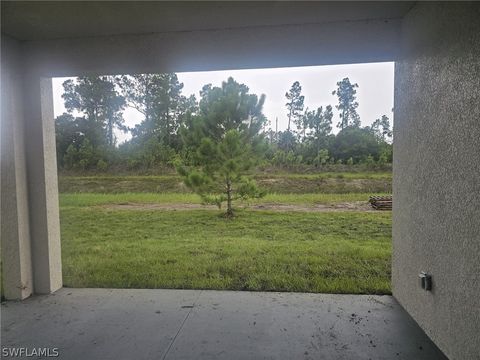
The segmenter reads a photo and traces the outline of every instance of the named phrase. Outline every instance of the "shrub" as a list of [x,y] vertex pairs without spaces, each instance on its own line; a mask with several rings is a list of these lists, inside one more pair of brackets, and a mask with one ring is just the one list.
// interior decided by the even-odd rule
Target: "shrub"
[[102,159],[100,159],[97,163],[96,168],[98,169],[96,170],[102,171],[102,172],[107,170],[108,166],[107,162],[106,162]]

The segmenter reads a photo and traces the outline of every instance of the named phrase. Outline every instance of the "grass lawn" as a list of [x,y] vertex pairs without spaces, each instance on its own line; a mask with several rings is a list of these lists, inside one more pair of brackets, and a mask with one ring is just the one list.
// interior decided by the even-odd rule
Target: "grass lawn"
[[[269,193],[293,193],[297,194],[310,193],[368,193],[391,192],[392,172],[347,172],[341,173],[325,172],[310,174],[282,173],[257,173],[253,175],[259,186]],[[61,193],[120,193],[131,192],[138,193],[142,192],[151,193],[188,193],[189,191],[182,183],[182,179],[174,173],[170,175],[150,176],[59,176],[59,189]]]
[[[112,204],[138,203],[149,204],[153,203],[168,204],[174,204],[178,203],[189,204],[200,204],[201,200],[198,195],[191,193],[111,193],[104,194],[89,193],[71,193],[67,194],[60,194],[60,205],[63,207],[77,207]],[[264,203],[281,204],[299,204],[312,206],[318,204],[332,204],[361,201],[367,201],[372,194],[368,193],[327,194],[321,193],[299,194],[274,194],[266,194],[263,198],[250,200],[248,204],[260,204]],[[377,195],[386,195],[386,193],[377,193]]]
[[[391,212],[357,212],[277,212],[240,210],[234,220],[223,219],[216,210],[158,211],[111,210],[91,205],[121,202],[178,201],[199,201],[192,194],[61,194],[61,209],[62,250],[64,285],[72,287],[170,288],[279,291],[390,294],[391,234]],[[359,194],[307,194],[302,201],[350,201]],[[271,195],[270,201],[298,201],[299,195]],[[362,200],[369,195],[361,194]]]

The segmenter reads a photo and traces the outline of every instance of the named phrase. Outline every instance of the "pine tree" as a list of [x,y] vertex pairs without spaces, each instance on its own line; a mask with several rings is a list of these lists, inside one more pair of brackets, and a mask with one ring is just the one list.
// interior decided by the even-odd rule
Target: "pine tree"
[[288,101],[286,104],[288,112],[287,117],[288,115],[288,124],[287,131],[290,132],[291,130],[291,124],[292,120],[296,125],[301,127],[302,116],[301,112],[303,111],[304,107],[304,98],[301,94],[302,87],[298,81],[295,81],[292,85],[290,89],[285,95]]
[[109,147],[114,147],[116,142],[114,131],[116,129],[125,130],[122,112],[125,105],[125,99],[117,93],[114,82],[112,77],[104,76],[88,76],[84,77],[80,77],[75,80],[68,80],[63,83],[64,91],[63,97],[66,109],[70,113],[76,111],[84,115],[86,120],[86,136],[94,147],[100,146],[106,143]]
[[380,139],[385,142],[392,137],[392,132],[390,128],[390,123],[389,119],[386,115],[382,115],[381,119],[377,119],[372,123],[371,128],[374,134]]
[[360,127],[360,118],[356,110],[359,104],[356,100],[356,88],[358,88],[358,84],[351,84],[351,83],[348,77],[341,81],[337,82],[337,90],[332,91],[332,95],[337,95],[338,99],[338,105],[335,106],[340,112],[340,121],[336,126],[342,130],[350,126],[356,127]]
[[189,111],[194,111],[196,105],[196,101],[193,95],[188,98],[182,95],[183,83],[178,82],[178,76],[174,73],[167,73],[163,74],[148,74],[124,75],[117,78],[117,82],[129,106],[134,108],[144,115],[144,120],[133,129],[132,128],[133,141],[143,144],[154,138],[160,143],[174,148],[179,146],[176,142],[178,131],[185,118],[185,114]]
[[201,92],[200,109],[198,115],[192,115],[186,123],[182,131],[184,141],[191,153],[190,162],[177,163],[177,170],[184,179],[185,184],[195,192],[201,196],[204,203],[214,203],[220,208],[225,201],[227,205],[226,217],[233,217],[233,201],[240,199],[246,199],[263,195],[258,189],[254,181],[246,175],[246,171],[254,165],[262,152],[263,138],[260,134],[265,118],[261,112],[265,98],[264,94],[259,98],[253,94],[249,94],[247,86],[237,83],[233,78],[229,78],[221,87],[204,86]]
[[326,140],[331,132],[332,128],[331,124],[332,124],[333,113],[331,104],[325,107],[327,108],[320,107],[316,110],[310,111],[306,111],[305,116],[304,114],[306,125],[309,130],[309,138],[313,143],[317,154],[319,152],[321,147],[326,145]]

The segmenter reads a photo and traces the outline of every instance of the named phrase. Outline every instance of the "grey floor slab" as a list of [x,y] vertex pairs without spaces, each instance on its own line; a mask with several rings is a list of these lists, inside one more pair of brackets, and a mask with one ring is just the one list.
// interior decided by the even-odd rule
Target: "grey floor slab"
[[180,290],[62,289],[53,295],[37,296],[22,302],[8,302],[1,305],[2,347],[25,347],[29,348],[48,347],[59,349],[60,359],[288,359],[446,359],[443,355],[392,297],[347,295]]

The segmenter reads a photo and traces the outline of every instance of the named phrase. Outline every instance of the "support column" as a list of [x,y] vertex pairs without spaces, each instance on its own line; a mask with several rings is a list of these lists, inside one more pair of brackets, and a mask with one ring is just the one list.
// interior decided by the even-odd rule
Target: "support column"
[[26,78],[24,90],[26,97],[25,122],[27,141],[25,145],[27,158],[30,226],[34,288],[34,293],[45,294],[53,292],[62,287],[62,280],[58,189],[55,133],[53,103],[52,83],[51,78],[43,78],[30,74]]
[[3,294],[8,299],[24,299],[33,293],[33,283],[28,205],[27,174],[25,153],[24,118],[23,105],[21,59],[18,44],[15,40],[2,36],[1,83],[1,164],[0,168],[1,176],[1,199],[0,224]]

